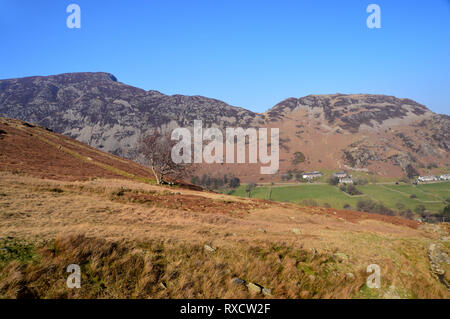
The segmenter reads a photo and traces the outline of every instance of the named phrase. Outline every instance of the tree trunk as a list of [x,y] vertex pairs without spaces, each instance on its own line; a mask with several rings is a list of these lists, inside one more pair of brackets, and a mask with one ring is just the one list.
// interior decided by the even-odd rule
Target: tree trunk
[[152,164],[151,168],[156,180],[157,184],[161,184],[161,180],[158,176],[158,175],[155,170],[153,165]]

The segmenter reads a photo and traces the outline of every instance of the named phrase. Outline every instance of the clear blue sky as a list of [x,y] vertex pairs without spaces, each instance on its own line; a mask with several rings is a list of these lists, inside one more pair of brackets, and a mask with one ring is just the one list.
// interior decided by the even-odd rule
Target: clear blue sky
[[[49,75],[67,72],[102,71],[113,73],[119,81],[145,89],[155,89],[167,94],[203,95],[223,100],[261,113],[287,97],[299,97],[310,94],[347,93],[364,93],[385,94],[411,98],[426,105],[436,112],[449,114],[450,104],[450,0],[411,1],[401,0],[380,1],[335,0],[329,1],[202,0],[114,1],[72,0],[38,1],[0,0],[0,79],[37,75]],[[66,24],[66,8],[71,2],[81,6],[81,29],[67,29]],[[371,2],[381,6],[381,29],[368,29],[366,8]]]

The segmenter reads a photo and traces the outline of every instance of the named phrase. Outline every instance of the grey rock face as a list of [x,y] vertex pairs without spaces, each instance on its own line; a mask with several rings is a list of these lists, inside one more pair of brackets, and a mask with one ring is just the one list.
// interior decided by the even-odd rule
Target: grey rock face
[[0,116],[25,120],[51,129],[56,132],[70,136],[89,145],[117,155],[132,159],[138,159],[139,155],[137,145],[140,135],[153,128],[167,129],[171,127],[182,126],[188,127],[193,125],[193,120],[202,120],[204,126],[240,126],[245,127],[262,115],[237,107],[231,106],[221,101],[200,96],[166,95],[156,91],[147,91],[118,82],[113,75],[106,73],[70,73],[53,76],[41,77],[40,76],[0,81]]

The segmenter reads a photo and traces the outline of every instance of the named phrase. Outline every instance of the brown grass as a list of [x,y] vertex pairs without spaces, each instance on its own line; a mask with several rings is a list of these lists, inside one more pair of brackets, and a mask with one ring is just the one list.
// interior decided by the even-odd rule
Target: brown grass
[[[421,227],[417,229],[388,221],[363,218],[343,218],[340,211],[312,208],[232,197],[218,194],[144,184],[129,180],[97,180],[78,182],[46,180],[0,172],[0,238],[17,248],[18,253],[11,255],[8,251],[0,264],[0,296],[7,298],[21,297],[58,298],[230,298],[252,297],[245,288],[231,283],[233,276],[257,283],[272,290],[273,298],[376,298],[389,297],[392,285],[396,295],[412,298],[449,298],[449,293],[430,272],[426,253],[429,245],[448,233],[448,229]],[[374,291],[364,287],[366,266],[372,263],[380,264],[382,271],[382,289]],[[82,288],[78,290],[67,290],[65,266],[76,262],[82,267]],[[348,255],[348,260],[338,262],[333,256],[336,251]],[[205,243],[217,249],[214,253],[206,252],[203,247]],[[300,236],[292,232],[292,228],[300,228]],[[352,280],[346,277],[349,271],[356,277]]]

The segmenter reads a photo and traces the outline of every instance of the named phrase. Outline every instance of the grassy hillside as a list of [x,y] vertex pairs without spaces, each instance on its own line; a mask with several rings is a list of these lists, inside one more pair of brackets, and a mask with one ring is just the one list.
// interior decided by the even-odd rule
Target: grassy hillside
[[[60,181],[34,178],[16,174],[0,173],[0,298],[365,298],[450,298],[448,291],[431,272],[427,252],[431,244],[440,243],[448,252],[448,230],[441,226],[433,225],[426,226],[402,218],[331,209],[301,207],[297,205],[262,201],[184,189],[155,186],[132,180],[102,179],[81,182]],[[365,285],[367,265],[375,263],[381,266],[381,289],[370,289]],[[65,284],[67,276],[66,267],[73,263],[81,266],[81,289],[68,289]]]

